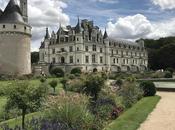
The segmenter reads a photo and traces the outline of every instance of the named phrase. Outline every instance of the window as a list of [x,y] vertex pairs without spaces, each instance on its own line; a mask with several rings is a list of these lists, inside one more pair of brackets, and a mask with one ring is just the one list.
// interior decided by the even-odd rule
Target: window
[[52,54],[55,54],[55,49],[52,49]]
[[116,61],[114,57],[113,61],[114,65]]
[[118,50],[116,50],[116,54],[118,55]]
[[87,56],[85,57],[86,63],[89,63],[89,56]]
[[103,48],[100,48],[100,53],[103,53]]
[[69,48],[69,52],[73,52],[73,47],[71,45]]
[[64,52],[65,51],[64,48],[61,48],[61,52]]
[[118,57],[117,59],[117,63],[119,63]]
[[79,38],[77,38],[77,41],[79,41]]
[[111,52],[113,56],[113,48],[111,51]]
[[100,57],[100,63],[103,63],[103,57]]
[[3,25],[3,28],[5,28],[5,25]]
[[14,29],[16,29],[16,25],[14,25]]
[[25,31],[27,29],[25,25],[24,28]]
[[96,51],[96,45],[93,45],[93,51]]
[[90,51],[89,50],[88,46],[85,47],[86,52]]
[[60,42],[64,42],[64,38],[62,36],[60,39]]
[[95,63],[96,61],[96,60],[95,57],[96,59],[95,55],[92,55],[92,63]]
[[61,63],[64,64],[65,62],[65,58],[63,57],[61,57]]
[[71,64],[72,62],[73,64],[73,56],[68,57],[71,59],[69,59]]
[[77,63],[79,63],[79,59],[77,59]]
[[77,51],[79,51],[79,47],[77,47]]
[[125,64],[125,59],[123,59],[123,64]]

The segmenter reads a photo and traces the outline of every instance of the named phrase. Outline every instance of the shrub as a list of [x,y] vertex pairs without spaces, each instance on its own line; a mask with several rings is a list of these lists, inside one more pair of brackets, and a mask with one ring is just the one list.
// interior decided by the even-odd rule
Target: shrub
[[153,82],[149,81],[144,81],[140,83],[140,87],[142,88],[144,92],[144,96],[154,96],[156,93],[156,88]]
[[173,75],[174,69],[172,68],[167,68],[166,71],[168,71],[172,73]]
[[41,76],[40,82],[42,83],[46,82],[46,78],[42,77]]
[[84,80],[80,79],[75,79],[73,80],[69,80],[66,85],[66,88],[65,86],[66,91],[70,91],[77,92],[79,93],[83,91],[83,86],[84,88],[85,84]]
[[143,90],[141,89],[140,88],[134,81],[134,83],[126,82],[127,83],[123,83],[125,84],[123,85],[118,93],[118,95],[122,97],[122,101],[125,107],[128,108],[132,106],[134,104],[139,100],[141,99],[143,94]]
[[54,91],[54,95],[55,93],[55,89],[58,83],[56,80],[52,80],[49,84],[53,89]]
[[58,77],[64,77],[64,71],[60,68],[54,67],[56,68],[52,68],[50,72],[51,74],[52,75]]
[[92,96],[94,100],[96,100],[98,96],[99,93],[104,86],[105,85],[105,81],[101,76],[97,74],[92,74],[94,75],[88,75],[86,78],[85,85],[83,89],[83,92],[90,96]]
[[166,71],[164,77],[165,78],[172,78],[173,77],[173,73],[169,72],[171,71]]
[[93,124],[94,116],[88,111],[87,106],[88,102],[88,98],[86,96],[77,94],[71,95],[67,95],[63,94],[59,96],[58,96],[53,99],[51,97],[50,101],[47,102],[49,103],[48,105],[49,109],[47,113],[46,111],[45,118],[45,119],[54,120],[61,122],[63,124],[64,124],[70,128],[65,130],[67,130],[71,129],[72,130],[89,130],[92,128]]
[[74,68],[71,70],[71,74],[81,74],[81,69],[79,68]]
[[123,81],[121,79],[117,79],[115,83],[116,85],[120,87],[121,85],[122,87]]

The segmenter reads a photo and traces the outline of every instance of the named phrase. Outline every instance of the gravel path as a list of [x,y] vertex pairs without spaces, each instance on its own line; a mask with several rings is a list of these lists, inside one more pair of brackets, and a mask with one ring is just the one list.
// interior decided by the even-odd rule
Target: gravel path
[[141,124],[140,128],[137,130],[175,130],[175,92],[160,92],[156,93],[160,96],[161,96],[161,100],[159,102],[156,107],[151,114],[150,114],[145,122]]

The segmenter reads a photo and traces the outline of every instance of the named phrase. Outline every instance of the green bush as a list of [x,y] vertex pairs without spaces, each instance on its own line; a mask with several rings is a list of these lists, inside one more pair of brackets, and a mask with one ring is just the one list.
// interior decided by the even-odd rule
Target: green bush
[[74,68],[71,70],[71,74],[81,74],[81,69],[79,68]]
[[50,99],[48,106],[49,108],[48,112],[46,112],[45,117],[47,119],[55,120],[67,125],[70,129],[79,130],[93,130],[91,129],[93,126],[94,116],[91,114],[87,108],[88,100],[89,100],[86,96],[77,94],[73,94],[75,95],[62,95],[58,96],[53,99]]
[[100,76],[102,75],[96,74],[92,74],[94,75],[89,75],[87,76],[85,81],[85,85],[83,89],[83,92],[90,96],[92,96],[93,99],[96,100],[98,96],[99,93],[104,86],[105,84],[105,80]]
[[58,83],[56,80],[52,80],[49,84],[53,89],[54,91],[54,95],[55,93],[55,89]]
[[122,97],[122,101],[124,106],[127,108],[131,107],[131,106],[137,102],[137,101],[141,99],[143,94],[143,90],[141,89],[140,88],[135,82],[133,83],[129,82],[125,82],[123,86],[121,88],[118,93],[118,95]]
[[50,72],[51,74],[52,75],[58,77],[64,77],[64,71],[60,68],[54,67],[56,68],[52,68]]
[[156,93],[156,88],[153,82],[149,81],[144,81],[140,83],[140,87],[142,88],[144,92],[144,96],[154,96]]
[[79,93],[83,91],[83,86],[84,88],[85,84],[84,80],[80,79],[73,79],[75,80],[71,80],[67,81],[67,83],[65,89],[66,91],[70,91],[77,92]]
[[173,77],[173,73],[169,72],[171,71],[166,71],[164,77],[165,78],[172,78]]
[[173,75],[174,69],[172,68],[167,68],[166,71],[168,71],[172,73]]

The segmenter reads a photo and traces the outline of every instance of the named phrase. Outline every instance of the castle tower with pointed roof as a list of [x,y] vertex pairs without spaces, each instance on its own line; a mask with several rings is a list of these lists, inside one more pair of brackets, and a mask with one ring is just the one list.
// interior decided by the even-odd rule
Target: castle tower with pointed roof
[[20,7],[17,2],[14,0],[9,0],[9,2],[4,11],[3,12],[0,8],[0,74],[17,75],[21,75],[30,74],[31,72],[31,57],[30,52],[31,32],[31,27],[28,23],[27,16],[27,0],[20,0],[20,3],[24,3]]

